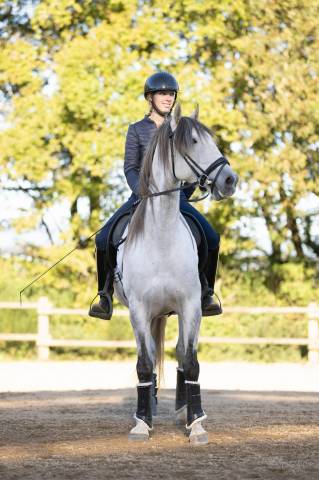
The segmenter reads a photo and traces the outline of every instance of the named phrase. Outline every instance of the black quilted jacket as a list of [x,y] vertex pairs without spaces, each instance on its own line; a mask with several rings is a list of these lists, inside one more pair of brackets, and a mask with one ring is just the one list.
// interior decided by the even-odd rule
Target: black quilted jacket
[[[129,126],[126,138],[125,148],[124,171],[128,184],[133,192],[138,196],[139,173],[143,157],[149,142],[157,128],[155,122],[146,115],[143,119]],[[182,196],[185,192],[186,197],[189,198],[195,189],[193,187],[183,191]]]

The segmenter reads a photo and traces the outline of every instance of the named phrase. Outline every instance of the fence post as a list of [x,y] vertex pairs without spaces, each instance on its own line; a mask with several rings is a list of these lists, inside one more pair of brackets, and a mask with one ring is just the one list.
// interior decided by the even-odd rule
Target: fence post
[[37,348],[38,360],[49,360],[49,348],[48,344],[47,344],[51,337],[50,335],[49,322],[49,314],[51,309],[51,305],[47,297],[40,297],[38,303],[37,311],[38,315],[38,331]]
[[319,364],[319,332],[318,323],[319,311],[318,307],[316,303],[310,303],[308,309],[309,307],[308,318],[308,341],[309,339],[308,348],[308,362],[312,364]]

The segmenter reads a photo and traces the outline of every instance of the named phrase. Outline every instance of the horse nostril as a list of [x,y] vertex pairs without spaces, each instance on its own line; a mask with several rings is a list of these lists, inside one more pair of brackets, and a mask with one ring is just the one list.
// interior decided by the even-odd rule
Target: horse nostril
[[230,186],[234,183],[234,178],[232,176],[228,176],[226,179],[225,183]]

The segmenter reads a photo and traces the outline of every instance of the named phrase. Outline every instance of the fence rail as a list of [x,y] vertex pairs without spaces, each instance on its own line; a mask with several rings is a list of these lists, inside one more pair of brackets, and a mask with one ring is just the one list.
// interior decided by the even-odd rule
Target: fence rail
[[[52,305],[47,297],[41,297],[37,303],[26,303],[21,306],[15,302],[0,302],[0,309],[21,310],[32,309],[37,311],[37,333],[0,333],[0,341],[16,342],[32,341],[36,342],[38,359],[41,360],[49,360],[50,347],[74,347],[131,348],[135,348],[135,341],[79,340],[53,339],[50,334],[50,315],[72,315],[87,316],[87,310],[83,309],[57,308]],[[257,315],[263,314],[279,314],[283,315],[296,314],[306,315],[308,319],[308,338],[278,338],[256,337],[200,337],[198,342],[209,344],[241,344],[256,345],[260,344],[277,345],[304,345],[308,347],[308,362],[314,364],[319,364],[319,329],[318,325],[319,313],[319,305],[312,303],[305,307],[223,307],[224,313],[237,313]],[[115,309],[112,314],[116,315],[127,316],[129,311],[122,309]],[[165,341],[165,347],[170,348],[175,347],[176,341]]]

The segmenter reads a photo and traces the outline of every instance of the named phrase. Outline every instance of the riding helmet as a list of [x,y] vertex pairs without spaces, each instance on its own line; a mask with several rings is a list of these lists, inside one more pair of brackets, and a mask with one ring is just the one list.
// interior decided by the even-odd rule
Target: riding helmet
[[145,99],[148,93],[154,93],[160,91],[168,90],[173,91],[177,94],[178,90],[179,90],[179,86],[175,78],[169,73],[164,71],[160,71],[148,77],[145,83],[144,90],[144,95]]

